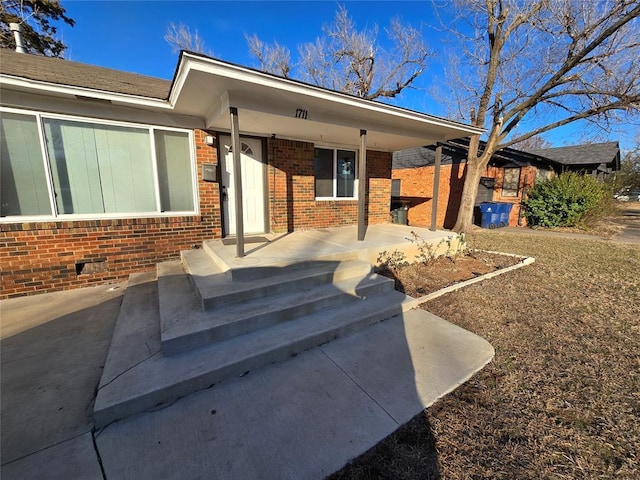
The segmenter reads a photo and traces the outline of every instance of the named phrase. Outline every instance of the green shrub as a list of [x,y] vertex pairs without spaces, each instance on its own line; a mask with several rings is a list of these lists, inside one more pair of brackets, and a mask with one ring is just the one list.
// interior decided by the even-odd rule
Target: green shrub
[[583,226],[586,219],[593,220],[606,214],[609,210],[606,206],[610,197],[610,188],[593,177],[571,172],[565,172],[560,175],[536,184],[528,193],[528,198],[523,203],[527,220],[529,226],[556,227],[566,227]]

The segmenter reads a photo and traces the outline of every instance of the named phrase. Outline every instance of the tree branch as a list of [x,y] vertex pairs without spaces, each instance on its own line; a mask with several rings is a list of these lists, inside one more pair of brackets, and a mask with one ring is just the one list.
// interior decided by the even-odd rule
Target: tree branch
[[534,93],[527,98],[526,100],[509,111],[505,113],[505,119],[512,119],[504,130],[511,131],[539,100],[546,93],[557,86],[559,81],[574,68],[590,53],[605,42],[605,40],[611,36],[629,22],[640,15],[640,3],[637,6],[603,31],[593,40],[578,53],[566,59],[564,63],[550,79]]
[[[506,142],[500,144],[500,148],[504,148],[520,142],[526,139],[534,136],[574,122],[580,120],[604,114],[610,111],[627,109],[629,104],[626,100],[624,100],[601,106],[577,113],[574,115],[538,128],[534,130]],[[631,98],[632,103],[640,104],[640,95]],[[632,108],[639,109],[640,107],[629,107]]]

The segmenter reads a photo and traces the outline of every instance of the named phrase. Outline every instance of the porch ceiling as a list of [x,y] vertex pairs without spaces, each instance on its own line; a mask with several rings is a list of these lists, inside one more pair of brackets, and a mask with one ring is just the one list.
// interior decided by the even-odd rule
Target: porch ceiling
[[229,107],[237,107],[241,134],[283,137],[304,140],[319,144],[333,144],[349,146],[358,146],[360,142],[360,129],[367,129],[367,144],[370,149],[393,151],[481,133],[483,130],[459,123],[335,92],[197,55],[183,52],[174,80],[170,100],[176,113],[198,116],[205,119],[206,128],[226,131],[230,130]]

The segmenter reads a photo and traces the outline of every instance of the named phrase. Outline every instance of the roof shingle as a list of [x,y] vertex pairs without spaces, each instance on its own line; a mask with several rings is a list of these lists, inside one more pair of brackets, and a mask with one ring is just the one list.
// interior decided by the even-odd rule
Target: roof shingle
[[0,74],[54,84],[87,88],[103,91],[139,96],[164,100],[168,98],[172,81],[80,63],[67,60],[36,55],[19,53],[9,49],[0,48]]
[[598,143],[559,147],[531,150],[528,152],[554,160],[564,165],[606,164],[614,161],[619,153],[619,147],[618,142],[607,142],[603,143]]

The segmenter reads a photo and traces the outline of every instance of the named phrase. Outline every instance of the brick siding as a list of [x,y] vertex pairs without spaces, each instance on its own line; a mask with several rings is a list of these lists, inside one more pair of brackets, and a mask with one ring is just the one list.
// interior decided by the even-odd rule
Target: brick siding
[[[533,166],[521,167],[519,182],[518,197],[502,197],[502,189],[504,170],[503,168],[488,166],[486,176],[495,178],[494,196],[493,197],[494,201],[513,204],[509,218],[509,226],[517,226],[520,213],[523,190],[526,186],[527,190],[533,186],[537,172],[537,168]],[[526,226],[526,219],[523,215],[521,222],[522,226]]]
[[[350,225],[357,223],[357,200],[315,200],[314,153],[314,145],[307,142],[270,138],[267,145],[268,165],[269,202],[271,230],[276,233],[289,231]],[[391,153],[367,150],[367,178],[369,193],[367,201],[366,221],[370,224],[389,223],[389,206],[391,190]]]
[[[426,166],[417,168],[395,169],[392,173],[392,178],[401,180],[401,198],[409,204],[408,219],[410,225],[423,226],[431,226],[432,201],[435,167],[431,166]],[[451,229],[455,223],[459,208],[464,181],[464,163],[441,165],[439,188],[438,193],[437,227]],[[510,213],[509,226],[517,226],[524,183],[526,177],[528,189],[535,179],[536,167],[521,167],[520,186],[517,197],[502,197],[503,168],[489,166],[482,176],[496,179],[493,197],[494,201],[515,204]],[[527,222],[523,217],[522,222]]]
[[[218,166],[217,149],[204,143],[205,131],[195,130],[194,135],[195,141],[200,214],[195,216],[136,218],[108,220],[58,221],[0,224],[0,270],[2,288],[0,299],[70,289],[105,282],[126,280],[130,274],[153,269],[156,263],[178,257],[180,251],[199,245],[203,240],[222,237],[222,229],[218,183],[202,181],[202,164],[213,164]],[[279,232],[356,224],[357,220],[357,200],[316,201],[314,191],[313,143],[278,139],[269,139],[267,143],[270,231]],[[391,153],[368,151],[367,181],[370,192],[368,196],[367,223],[389,223],[389,204],[391,184]]]
[[[431,226],[432,200],[435,171],[434,166],[424,166],[416,168],[398,169],[392,171],[392,178],[401,180],[401,189],[400,193],[403,201],[409,205],[408,220],[410,225],[423,226]],[[464,176],[464,164],[441,165],[438,198],[437,224],[438,228],[451,228],[455,222],[462,191]]]

